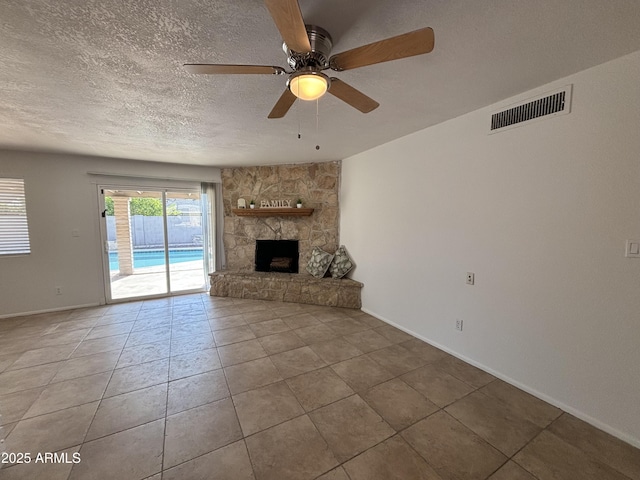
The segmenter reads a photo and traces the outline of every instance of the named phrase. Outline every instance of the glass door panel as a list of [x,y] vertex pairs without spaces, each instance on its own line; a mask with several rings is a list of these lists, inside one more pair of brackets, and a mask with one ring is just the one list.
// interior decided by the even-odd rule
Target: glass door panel
[[203,219],[200,192],[195,191],[167,191],[165,200],[168,247],[169,274],[171,293],[195,290],[202,290],[205,285],[205,268],[203,250],[204,237],[206,233],[203,228]]
[[165,226],[163,211],[163,192],[157,191],[103,189],[105,203],[106,241],[105,249],[108,256],[109,272],[109,283],[108,296],[113,300],[162,295],[168,293],[166,259],[167,261]]

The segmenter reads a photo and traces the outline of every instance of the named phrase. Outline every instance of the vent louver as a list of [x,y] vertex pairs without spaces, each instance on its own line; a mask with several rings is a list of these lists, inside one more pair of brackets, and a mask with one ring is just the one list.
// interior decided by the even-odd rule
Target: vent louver
[[560,90],[542,95],[494,113],[491,116],[491,121],[490,134],[502,130],[536,120],[570,113],[571,93],[571,84]]

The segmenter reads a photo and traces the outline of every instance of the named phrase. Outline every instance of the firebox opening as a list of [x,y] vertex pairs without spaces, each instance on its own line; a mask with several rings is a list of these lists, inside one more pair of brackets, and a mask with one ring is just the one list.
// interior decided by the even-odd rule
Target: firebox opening
[[298,240],[256,240],[255,271],[268,272],[275,272],[298,273],[299,252],[298,247]]

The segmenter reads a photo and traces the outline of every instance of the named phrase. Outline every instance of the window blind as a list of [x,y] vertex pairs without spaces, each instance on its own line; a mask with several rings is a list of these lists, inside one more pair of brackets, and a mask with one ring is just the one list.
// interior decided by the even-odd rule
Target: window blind
[[0,255],[7,255],[26,254],[30,253],[30,244],[27,217],[24,184],[24,179],[0,178]]

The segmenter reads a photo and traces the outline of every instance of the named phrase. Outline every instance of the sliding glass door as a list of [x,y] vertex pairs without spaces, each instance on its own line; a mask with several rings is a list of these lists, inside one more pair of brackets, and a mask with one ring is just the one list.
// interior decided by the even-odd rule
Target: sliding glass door
[[203,288],[205,275],[203,248],[205,233],[203,226],[203,217],[201,197],[200,192],[182,192],[170,191],[165,194],[168,248],[169,283],[172,292],[180,292]]
[[104,259],[107,302],[120,301],[134,298],[151,297],[202,290],[205,284],[205,261],[202,241],[209,233],[203,227],[200,192],[196,190],[153,190],[130,187],[99,187],[104,201],[103,224]]

